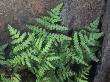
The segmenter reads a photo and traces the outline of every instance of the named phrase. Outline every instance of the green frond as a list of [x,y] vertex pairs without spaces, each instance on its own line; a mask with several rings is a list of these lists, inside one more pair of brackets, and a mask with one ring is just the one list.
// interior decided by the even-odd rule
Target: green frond
[[[78,32],[74,32],[73,38],[74,48],[78,54],[79,55],[83,55],[83,54],[80,43],[79,42],[78,36]],[[83,57],[84,56],[80,57],[83,58]]]
[[[60,16],[57,16],[53,17],[55,16],[51,17],[46,16],[42,17],[42,20],[44,20],[48,22],[53,24],[56,23],[63,21],[62,20]],[[48,11],[48,13],[52,14],[52,13]],[[53,15],[54,15],[54,14],[53,13]]]
[[7,77],[3,74],[1,74],[0,77],[0,82],[20,82],[21,81],[20,76],[19,74],[14,74],[10,77]]
[[102,32],[98,33],[91,33],[90,36],[92,38],[95,40],[97,40],[103,36],[105,34]]
[[48,53],[51,48],[52,44],[52,38],[51,40],[47,42],[46,46],[43,48],[42,53]]
[[83,50],[84,48],[85,53],[84,56],[86,54],[87,57],[88,55],[90,59],[96,61],[97,63],[98,60],[91,50],[91,47],[90,49],[88,45],[87,45],[83,35],[80,31],[79,33],[80,43]]
[[10,33],[10,34],[12,37],[10,38],[14,39],[19,38],[20,34],[20,30],[19,32],[18,30],[13,28],[12,26],[8,25],[8,29]]
[[98,30],[99,20],[101,18],[97,17],[96,20],[91,23],[90,22],[90,26],[89,24],[85,29],[87,29],[89,31],[94,33],[95,32],[100,32],[99,28]]
[[51,9],[51,12],[55,14],[56,15],[60,15],[61,8],[63,7],[63,3],[59,3],[61,4],[58,4],[55,8]]
[[15,39],[14,37],[13,40],[11,43],[13,44],[17,44],[18,42],[18,44],[22,42],[25,38],[26,37],[26,33],[24,33],[20,36],[18,36],[20,37]]
[[58,41],[59,42],[70,41],[72,38],[62,34],[50,33],[49,33],[47,38],[54,39]]
[[0,45],[0,55],[4,55],[5,53],[4,52],[5,48],[6,50],[7,44],[3,44],[5,45]]
[[32,25],[27,25],[28,29],[29,29],[33,32],[37,34],[41,33],[44,34],[46,33],[46,30],[42,28],[37,27]]
[[61,31],[68,30],[68,28],[57,24],[51,24],[47,26],[47,30],[49,27],[49,30],[60,30]]
[[91,66],[87,67],[82,68],[78,75],[77,77],[76,75],[76,81],[79,82],[88,82],[88,78],[87,78],[89,74],[89,72],[91,68]]
[[6,50],[7,44],[3,44],[5,45],[0,45],[0,65],[5,65],[9,63],[5,60],[5,50],[4,52],[5,48]]
[[64,82],[65,80],[70,79],[70,77],[74,75],[74,74],[70,68],[68,67],[61,67],[58,71],[58,77],[60,80],[60,82]]
[[36,51],[34,49],[30,48],[29,49],[25,49],[27,50],[25,51],[20,54],[16,56],[12,59],[10,60],[10,64],[14,66],[19,65],[23,65],[29,67],[31,67],[31,62],[32,60],[38,63],[39,63],[41,59],[34,55],[34,54]]
[[53,56],[51,57],[47,57],[47,61],[52,61],[60,59],[60,57],[58,56]]
[[26,40],[22,41],[22,43],[17,44],[13,49],[13,53],[16,53],[24,49],[28,48],[31,44],[34,38],[34,33],[28,33],[27,36],[28,34],[28,38]]
[[62,20],[60,16],[60,12],[62,7],[63,7],[63,3],[60,4],[54,8],[49,11],[47,11],[49,15],[50,15],[52,19],[51,23],[55,23],[63,21]]
[[91,52],[89,48],[86,44],[86,42],[84,38],[82,33],[80,32],[79,31],[79,35],[80,43],[81,47],[88,53],[86,54],[91,54]]
[[63,3],[60,4],[56,7],[55,8],[50,10],[49,12],[48,10],[48,15],[49,13],[50,17],[48,16],[44,16],[41,18],[36,19],[37,23],[38,23],[45,27],[45,29],[52,30],[58,30],[63,31],[68,30],[68,28],[57,24],[57,23],[62,21],[61,17],[60,16],[60,11],[63,5]]
[[45,28],[45,29],[52,30],[58,30],[63,31],[68,30],[68,28],[57,24],[52,23],[52,24],[43,18],[38,18],[37,20],[37,24],[38,23],[46,27]]
[[99,24],[99,19],[101,18],[97,17],[96,20],[91,23],[90,22],[90,27],[93,29],[97,29]]

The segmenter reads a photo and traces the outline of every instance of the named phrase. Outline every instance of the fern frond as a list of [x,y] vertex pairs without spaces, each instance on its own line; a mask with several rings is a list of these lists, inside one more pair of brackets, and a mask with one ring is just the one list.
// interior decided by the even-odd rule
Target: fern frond
[[[87,45],[83,35],[80,31],[79,33],[80,43],[82,47],[85,51],[85,53],[89,56],[91,60],[93,60],[97,62],[98,60],[95,55],[95,53],[94,55],[92,51],[91,51],[89,46]],[[92,39],[93,39],[93,38],[92,37]]]
[[47,57],[47,61],[52,61],[60,59],[60,57],[58,56],[53,56],[51,57]]
[[10,76],[12,77],[7,77],[3,74],[1,74],[0,77],[0,82],[20,82],[21,81],[20,76],[19,74],[14,74]]
[[17,46],[13,48],[13,53],[19,52],[20,51],[29,47],[34,38],[34,33],[28,33],[28,38],[26,40],[22,41],[23,42],[17,45]]
[[16,56],[11,60],[10,59],[10,64],[14,66],[19,65],[24,65],[30,67],[31,67],[31,60],[38,62],[40,62],[40,59],[38,58],[34,55],[33,55],[35,52],[36,51],[31,48],[30,48],[28,49],[24,52],[23,52],[20,54]]
[[60,16],[60,11],[63,5],[63,3],[60,4],[56,7],[55,8],[50,10],[49,12],[48,10],[48,15],[49,13],[50,17],[49,16],[45,16],[41,18],[36,19],[37,23],[38,23],[45,27],[45,29],[52,30],[58,30],[63,31],[68,30],[68,28],[57,24],[58,22],[62,21],[61,17]]
[[70,77],[74,75],[74,74],[70,68],[68,67],[63,67],[59,69],[58,72],[58,77],[60,80],[60,82],[64,82],[65,80],[70,79]]
[[84,57],[80,55],[84,55],[83,54],[80,43],[79,42],[78,36],[78,32],[74,32],[73,39],[74,44],[74,48],[76,51],[81,57],[82,58]]
[[40,33],[45,34],[46,32],[46,30],[42,28],[39,28],[35,26],[31,25],[27,25],[28,29],[29,29],[33,32],[37,34]]
[[49,15],[50,15],[52,19],[51,23],[55,23],[63,21],[62,20],[60,16],[60,12],[63,5],[63,3],[60,4],[54,8],[49,11],[47,11]]
[[4,51],[6,48],[8,44],[3,44],[5,45],[0,45],[0,65],[7,65],[8,63],[5,58],[5,51]]
[[91,23],[89,23],[91,24],[84,29],[86,29],[90,32],[94,32],[92,33],[96,32],[100,32],[99,28],[98,30],[99,20],[101,18],[97,17],[96,20]]
[[56,15],[60,15],[61,8],[63,7],[63,3],[60,3],[60,4],[55,7],[56,8],[51,9],[51,12],[55,14]]
[[48,38],[54,39],[58,41],[59,42],[68,41],[72,39],[72,38],[62,34],[50,33],[48,34]]
[[77,77],[76,75],[76,81],[79,82],[89,82],[86,80],[88,80],[87,76],[88,77],[91,66],[88,67],[86,67],[82,68],[78,75]]
[[5,53],[4,52],[5,48],[6,50],[7,44],[3,44],[5,45],[0,45],[0,55],[4,55]]
[[46,53],[49,52],[50,49],[52,45],[52,39],[46,44],[47,45],[43,48],[42,53]]
[[45,20],[43,19],[45,18],[39,18],[37,19],[37,23],[38,23],[46,27],[45,28],[45,29],[52,30],[58,30],[63,31],[68,30],[68,28],[57,24],[52,24]]
[[63,31],[68,30],[68,28],[57,24],[51,24],[47,26],[47,30],[49,27],[49,30],[58,30]]

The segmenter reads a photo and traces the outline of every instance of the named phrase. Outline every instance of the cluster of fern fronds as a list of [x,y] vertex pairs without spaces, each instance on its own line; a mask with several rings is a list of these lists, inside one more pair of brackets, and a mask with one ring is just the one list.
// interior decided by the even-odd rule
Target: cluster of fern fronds
[[[3,49],[1,45],[0,60],[1,61],[3,62],[0,62],[1,65],[6,65],[11,67],[12,68],[19,68],[26,69],[29,71],[36,77],[36,81],[34,82],[69,82],[88,82],[87,79],[89,72],[91,66],[89,65],[91,61],[98,61],[98,59],[95,54],[97,50],[99,47],[99,43],[98,39],[104,34],[98,30],[100,29],[97,28],[99,23],[99,18],[98,18],[94,21],[87,27],[79,31],[76,31],[72,33],[72,36],[69,36],[64,33],[67,33],[69,31],[68,28],[59,24],[62,20],[62,19],[60,16],[60,11],[63,5],[62,3],[56,7],[48,11],[49,16],[44,16],[40,18],[36,19],[37,24],[39,24],[38,27],[33,25],[27,25],[27,27],[32,31],[26,32],[20,32],[22,31],[16,29],[9,25],[8,27],[11,39],[12,48],[10,53],[10,57],[9,58],[4,60],[4,57],[2,56],[3,52],[2,54],[4,47]],[[81,66],[79,70],[76,72],[72,66],[74,65],[79,65]],[[6,76],[1,75],[1,80],[4,82],[3,79],[8,81],[9,82],[9,79],[8,78],[6,79]],[[10,81],[11,82],[21,82],[17,80],[18,81]],[[17,73],[17,70],[15,70],[15,73]]]

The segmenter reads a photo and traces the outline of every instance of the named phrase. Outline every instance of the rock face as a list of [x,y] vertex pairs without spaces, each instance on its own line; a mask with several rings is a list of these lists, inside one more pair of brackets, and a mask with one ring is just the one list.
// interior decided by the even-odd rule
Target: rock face
[[110,0],[107,0],[106,10],[106,14],[105,12],[102,23],[102,30],[105,34],[104,41],[103,40],[102,54],[101,53],[102,58],[100,67],[98,68],[101,68],[97,70],[99,70],[97,75],[96,76],[96,77],[94,81],[95,82],[110,82]]

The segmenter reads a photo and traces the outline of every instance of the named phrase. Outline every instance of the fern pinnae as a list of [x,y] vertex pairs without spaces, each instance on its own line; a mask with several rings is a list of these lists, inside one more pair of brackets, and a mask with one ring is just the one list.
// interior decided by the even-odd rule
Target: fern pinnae
[[47,59],[48,61],[52,61],[60,59],[60,57],[58,56],[54,56],[50,57],[47,57]]
[[68,30],[67,27],[61,26],[57,24],[51,24],[47,26],[47,30],[49,27],[49,30],[58,30],[63,31]]
[[60,3],[59,5],[52,9],[51,8],[51,12],[55,14],[56,15],[60,15],[61,8],[63,7],[63,3]]
[[91,68],[91,66],[87,66],[87,67],[82,68],[78,75],[77,77],[76,75],[76,81],[79,82],[89,82],[86,80],[88,80],[87,76],[89,75],[89,71]]
[[46,53],[50,50],[53,40],[52,40],[48,41],[48,42],[45,46],[42,51],[42,53]]
[[29,47],[30,42],[26,40],[26,41],[21,44],[20,44],[13,48],[13,53],[16,53],[28,47]]
[[[84,36],[81,32],[79,32],[79,37],[80,37],[80,40],[81,42],[80,43],[83,49],[86,50],[86,57],[88,55],[90,59],[97,62],[98,60],[95,55],[93,54],[93,52],[90,50],[91,48],[90,48],[90,45],[92,43],[92,46],[93,44],[96,44],[92,42],[95,42],[95,41],[91,41],[94,40],[92,36],[91,39],[85,39]],[[89,42],[89,46],[88,46],[88,42]],[[88,38],[86,37],[86,38]],[[85,35],[86,36],[86,35]],[[92,40],[91,39],[92,39]]]
[[82,33],[80,31],[79,33],[80,43],[83,49],[84,48],[87,52],[87,54],[91,54],[91,52],[88,46],[87,46]]
[[20,51],[29,47],[34,38],[34,34],[32,33],[28,33],[28,36],[26,40],[24,40],[24,41],[13,48],[13,53],[19,52]]
[[105,34],[102,32],[98,33],[91,33],[95,41],[96,40],[97,40]]
[[[13,44],[18,44],[22,42],[25,38],[27,34],[25,33],[24,33],[20,36],[18,36],[20,37],[16,39],[11,42]],[[13,39],[14,39],[14,38],[13,37]]]
[[41,25],[46,27],[47,26],[50,24],[49,22],[41,18],[37,18],[39,19],[36,19],[37,23],[41,24]]
[[96,29],[97,29],[99,24],[99,19],[101,18],[97,17],[96,20],[91,23],[90,24],[91,28]]
[[[11,36],[15,35],[14,39],[15,38],[19,38],[20,31],[19,31],[16,29],[15,29],[9,25],[8,24],[8,28]],[[17,35],[17,33],[18,33],[18,34]],[[13,38],[12,37],[12,39],[13,39]]]
[[75,49],[78,54],[81,55],[83,54],[81,47],[80,49],[80,44],[78,38],[78,32],[74,32],[73,38],[74,46]]
[[42,48],[43,43],[43,39],[42,38],[38,38],[35,43],[35,48],[36,48],[40,51]]
[[50,11],[47,11],[48,13],[51,17],[52,21],[50,23],[54,24],[55,23],[61,22],[62,21],[61,17],[58,16],[54,14]]
[[42,28],[31,25],[26,25],[28,29],[29,29],[33,32],[37,34],[40,33],[45,34],[46,32],[46,30]]
[[84,35],[84,39],[85,39],[87,45],[90,46],[95,46],[95,42],[93,38],[92,38],[90,34],[89,38],[87,35]]

